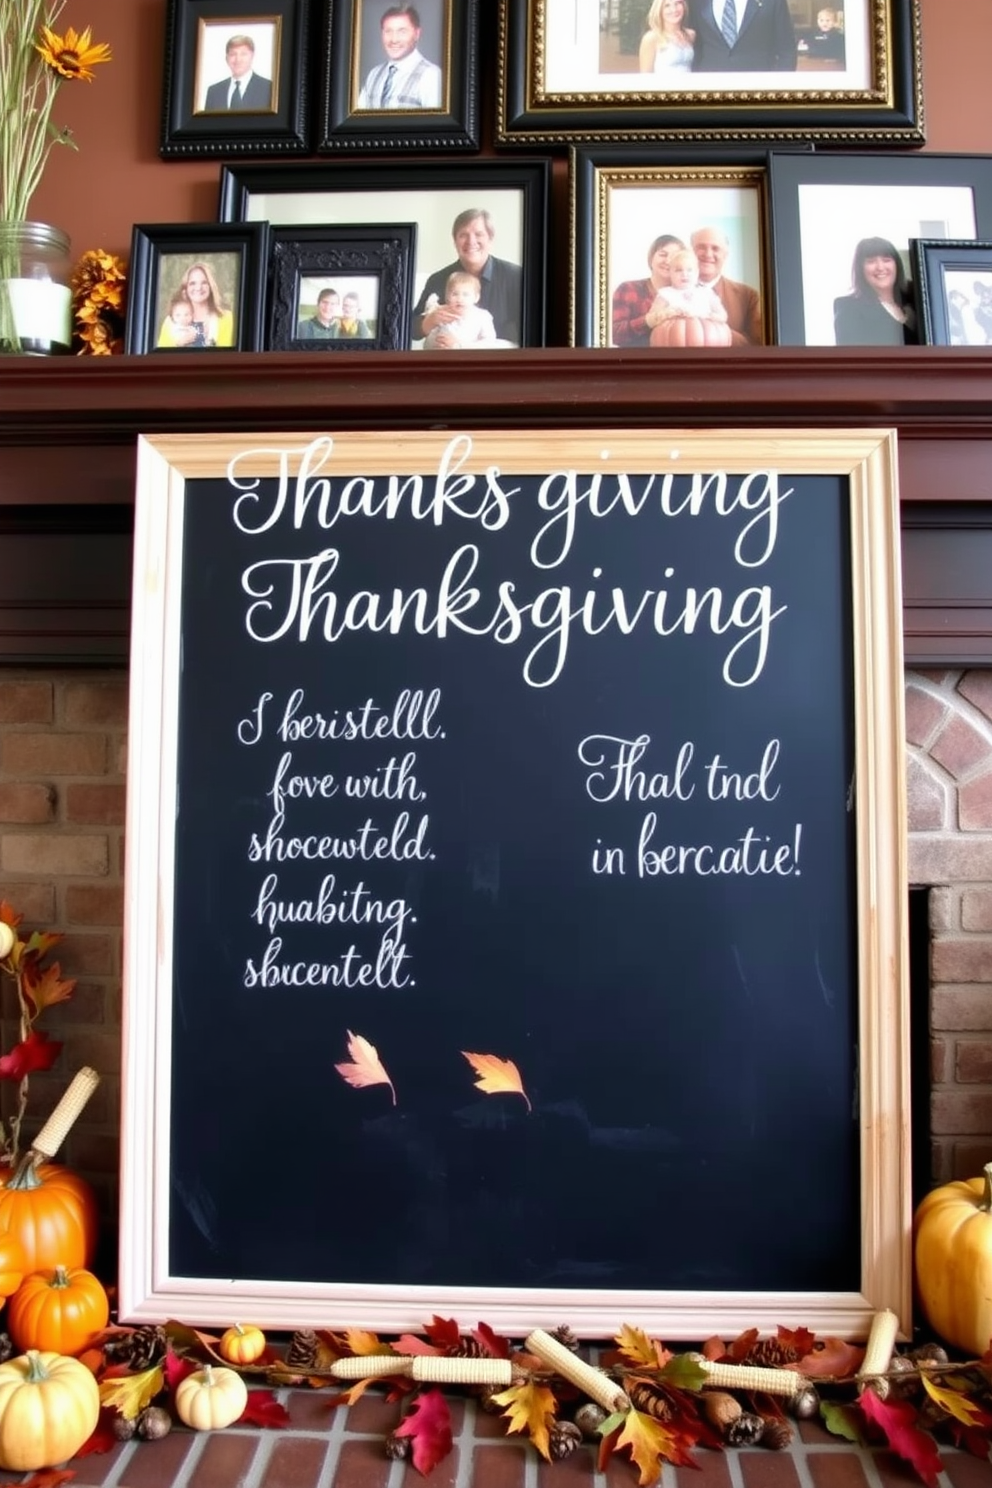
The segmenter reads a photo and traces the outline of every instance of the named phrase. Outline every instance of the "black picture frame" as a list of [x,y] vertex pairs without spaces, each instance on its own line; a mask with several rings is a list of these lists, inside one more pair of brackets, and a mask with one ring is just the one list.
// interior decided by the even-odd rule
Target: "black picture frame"
[[[130,354],[221,350],[256,351],[263,348],[265,289],[269,229],[265,222],[238,224],[138,224],[132,229],[125,341],[125,351]],[[200,343],[178,344],[179,331],[164,324],[175,295],[190,268],[204,263],[220,288],[224,305],[215,342]],[[230,329],[226,325],[224,316],[230,316]]]
[[[691,229],[736,221],[740,228],[721,275],[734,286],[736,303],[728,304],[733,345],[770,345],[773,319],[768,224],[768,152],[760,149],[737,151],[707,147],[662,151],[645,145],[572,147],[569,156],[569,185],[572,252],[568,341],[573,347],[648,346],[650,334],[626,326],[622,339],[614,339],[612,300],[620,284],[649,277],[648,249],[660,231],[687,242]],[[659,211],[651,197],[672,192],[664,210]],[[676,348],[655,348],[664,354]]]
[[[270,298],[268,350],[327,353],[409,350],[416,224],[386,224],[374,229],[364,225],[272,229],[270,236]],[[332,287],[342,305],[347,294],[360,294],[361,324],[370,335],[308,334],[309,321],[304,318],[304,309],[317,304]]]
[[221,167],[219,215],[224,222],[269,221],[273,226],[328,225],[361,221],[369,225],[399,220],[415,221],[418,229],[414,268],[414,294],[420,296],[429,276],[454,255],[450,229],[458,213],[476,209],[492,213],[496,227],[493,258],[519,267],[518,316],[519,338],[504,337],[515,345],[537,347],[545,345],[548,212],[551,165],[548,158],[386,162],[374,161],[232,164]]
[[[252,157],[309,153],[310,147],[307,53],[309,42],[310,0],[239,0],[168,0],[160,154],[164,158]],[[252,38],[258,73],[253,82],[268,83],[254,104],[235,110],[225,102],[218,107],[210,92],[231,80],[225,61],[230,43],[243,35]]]
[[[834,147],[848,139],[852,146],[919,145],[925,142],[921,55],[920,0],[848,0],[843,6],[848,50],[840,72],[819,70],[831,63],[799,52],[800,30],[795,28],[797,71],[780,61],[767,71],[692,71],[670,86],[642,83],[637,46],[645,33],[650,0],[605,0],[597,6],[582,0],[499,0],[497,144],[529,146],[553,143],[653,142],[679,144],[693,141],[729,144],[817,141]],[[788,0],[757,0],[764,23]],[[699,62],[701,6],[691,6],[691,25],[697,28],[695,64]],[[794,0],[784,23],[800,3],[814,20],[819,6],[815,0]],[[713,43],[720,45],[714,22]]]
[[386,60],[379,40],[382,14],[388,7],[388,0],[351,0],[349,6],[327,0],[324,28],[326,55],[321,85],[317,153],[424,150],[477,151],[480,147],[478,120],[479,63],[478,56],[478,0],[419,0],[416,8],[422,25],[418,48],[428,63],[440,68],[437,107],[412,107],[402,102],[391,108],[362,100],[362,89],[373,68]]
[[928,345],[986,347],[992,343],[992,241],[913,239],[909,245],[921,343]]
[[[918,154],[910,155],[772,152],[768,160],[777,343],[784,345],[836,346],[833,318],[835,301],[852,290],[852,262],[857,244],[875,235],[893,243],[908,278],[910,240],[945,235],[948,240],[992,237],[992,157],[961,154]],[[865,340],[841,344],[889,344],[883,341]]]

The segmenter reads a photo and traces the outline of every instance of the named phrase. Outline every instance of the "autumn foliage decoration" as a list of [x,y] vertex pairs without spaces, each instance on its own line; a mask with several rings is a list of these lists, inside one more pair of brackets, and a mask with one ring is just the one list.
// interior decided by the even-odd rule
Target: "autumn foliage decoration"
[[21,1155],[22,1126],[27,1111],[30,1075],[51,1069],[63,1046],[37,1026],[45,1010],[71,997],[76,984],[74,979],[63,979],[59,962],[49,961],[50,954],[63,937],[57,932],[34,931],[25,940],[17,933],[22,917],[5,901],[0,901],[0,972],[10,978],[16,991],[19,1041],[0,1057],[0,1079],[16,1085],[16,1101],[12,1113],[0,1122],[0,1163],[15,1168]]

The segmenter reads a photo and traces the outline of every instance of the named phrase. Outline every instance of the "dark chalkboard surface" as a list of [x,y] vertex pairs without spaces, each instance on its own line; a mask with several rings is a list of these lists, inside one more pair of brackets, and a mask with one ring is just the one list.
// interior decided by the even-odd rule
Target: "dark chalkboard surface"
[[699,1337],[719,1326],[795,1323],[857,1335],[882,1305],[907,1318],[903,898],[897,516],[890,435],[671,434],[602,433],[160,439],[143,442],[139,487],[129,850],[132,872],[124,1147],[134,1166],[153,1143],[157,1161],[124,1195],[123,1312],[216,1322],[247,1314],[267,1324],[414,1326],[432,1312],[461,1309],[523,1328],[563,1318],[592,1335],[638,1319],[670,1336]]

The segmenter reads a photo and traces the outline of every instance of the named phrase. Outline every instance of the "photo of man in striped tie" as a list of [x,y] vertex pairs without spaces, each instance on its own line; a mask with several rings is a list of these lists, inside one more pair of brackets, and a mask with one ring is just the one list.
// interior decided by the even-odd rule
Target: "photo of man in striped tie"
[[797,40],[788,0],[693,0],[691,22],[696,30],[693,72],[745,72],[794,71],[797,65]]
[[440,67],[423,56],[419,49],[421,22],[418,10],[413,5],[392,5],[383,13],[380,23],[380,38],[386,61],[373,66],[366,77],[358,98],[358,109],[408,110],[415,109],[439,110],[442,105],[442,75]]

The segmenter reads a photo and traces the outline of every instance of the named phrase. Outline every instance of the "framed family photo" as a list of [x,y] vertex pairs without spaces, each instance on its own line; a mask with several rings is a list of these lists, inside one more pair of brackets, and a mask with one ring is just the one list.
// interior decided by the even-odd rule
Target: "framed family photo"
[[911,145],[924,143],[919,0],[598,0],[499,0],[498,143],[645,141],[758,142],[817,141]]
[[307,63],[309,0],[276,0],[270,4],[232,4],[230,0],[168,0],[160,155],[166,158],[289,154],[309,151]]
[[992,236],[992,160],[984,156],[923,154],[910,156],[819,154],[772,154],[768,157],[776,314],[776,340],[782,345],[906,345],[920,340],[910,271],[910,244],[913,239],[975,240]]
[[271,305],[268,349],[313,352],[404,350],[409,348],[416,224],[386,224],[377,229],[363,226],[277,228],[271,231]]
[[234,225],[169,223],[158,225],[135,225],[132,235],[125,345],[127,354],[229,350],[252,351],[262,350],[268,235],[267,223]]
[[329,41],[323,78],[318,149],[323,153],[420,149],[454,151],[479,149],[478,100],[477,0],[418,0],[415,5],[392,4],[389,0],[352,0],[352,4],[329,6]]
[[988,347],[992,342],[992,242],[915,239],[910,242],[910,262],[916,297],[920,341],[926,345]]
[[720,158],[705,150],[685,151],[661,164],[657,148],[605,147],[574,148],[570,160],[572,241],[571,345],[594,347],[666,348],[768,344],[769,335],[766,164],[765,153]]
[[[503,348],[543,346],[545,335],[545,277],[550,161],[521,159],[434,163],[347,162],[280,166],[268,163],[224,166],[221,173],[220,218],[227,222],[269,222],[276,228],[408,222],[417,226],[410,340],[412,349],[452,349],[466,345],[467,326],[479,324],[479,310],[492,317],[493,333],[485,343]],[[447,303],[455,288],[448,283],[454,274],[467,274],[475,283],[466,287],[474,298],[460,310]]]

